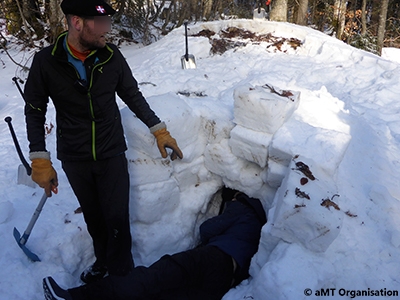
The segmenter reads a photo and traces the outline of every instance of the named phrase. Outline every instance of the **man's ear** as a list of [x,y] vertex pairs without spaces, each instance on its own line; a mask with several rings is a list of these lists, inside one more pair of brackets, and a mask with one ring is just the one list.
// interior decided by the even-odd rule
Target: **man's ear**
[[82,30],[83,26],[83,19],[78,16],[72,16],[71,19],[71,24],[74,30],[80,32]]

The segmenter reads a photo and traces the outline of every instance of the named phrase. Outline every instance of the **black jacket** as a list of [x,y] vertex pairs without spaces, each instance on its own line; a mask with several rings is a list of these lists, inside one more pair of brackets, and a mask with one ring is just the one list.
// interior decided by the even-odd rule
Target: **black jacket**
[[85,60],[85,65],[88,85],[84,89],[77,87],[79,74],[73,65],[68,62],[67,54],[64,48],[64,41],[67,35],[66,31],[59,36],[55,44],[42,50],[35,55],[25,87],[25,98],[26,102],[25,111],[28,137],[31,152],[46,151],[44,126],[49,96],[51,98],[56,109],[57,137],[57,158],[63,161],[72,160],[100,160],[112,157],[122,153],[127,149],[122,126],[120,112],[116,102],[116,93],[137,116],[143,122],[149,127],[159,124],[160,120],[151,109],[141,93],[128,65],[118,48],[112,44],[107,45]]
[[[235,278],[240,281],[248,277],[248,272],[252,256],[257,252],[262,227],[266,221],[264,209],[258,199],[252,198],[242,195],[242,197],[249,201],[258,202],[258,205],[249,205],[245,204],[240,201],[230,201],[226,203],[226,207],[224,211],[221,215],[211,218],[200,225],[200,237],[203,245],[212,245],[217,247],[234,258],[238,266]],[[258,216],[264,216],[262,220]]]

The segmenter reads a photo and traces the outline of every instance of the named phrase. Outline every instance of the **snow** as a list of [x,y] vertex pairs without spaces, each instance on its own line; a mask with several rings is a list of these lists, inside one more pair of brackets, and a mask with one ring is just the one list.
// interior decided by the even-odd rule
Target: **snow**
[[[400,202],[399,171],[400,161],[399,82],[400,68],[393,50],[384,53],[382,58],[354,48],[312,29],[291,24],[248,20],[230,20],[189,25],[190,36],[206,29],[215,31],[214,39],[221,38],[221,30],[234,27],[281,38],[300,40],[302,44],[295,49],[287,42],[278,47],[267,41],[256,42],[240,39],[248,44],[211,56],[211,44],[206,36],[189,37],[189,53],[195,55],[197,69],[181,70],[181,57],[184,53],[184,27],[178,28],[159,41],[146,47],[125,46],[121,49],[151,106],[165,123],[184,153],[184,158],[173,162],[160,156],[153,137],[145,126],[119,101],[129,150],[127,154],[131,179],[131,203],[130,208],[133,242],[132,252],[137,265],[149,265],[164,254],[184,250],[196,244],[198,227],[202,221],[218,212],[218,191],[224,185],[241,190],[260,199],[268,213],[268,223],[263,227],[259,248],[250,268],[251,278],[227,293],[223,300],[252,299],[316,299],[322,289],[335,289],[328,299],[349,299],[351,294],[342,297],[343,291],[364,290],[399,290],[398,271],[400,267]],[[23,233],[43,193],[40,189],[17,184],[17,170],[20,163],[6,124],[0,129],[1,178],[0,223],[0,299],[42,299],[41,278],[51,275],[65,288],[79,285],[79,274],[94,260],[91,242],[81,213],[76,210],[79,205],[55,156],[55,137],[54,128],[47,136],[46,141],[59,177],[59,193],[48,199],[26,245],[33,252],[41,258],[41,262],[31,263],[19,248],[12,234],[14,226]],[[3,118],[10,115],[23,151],[27,156],[28,149],[23,112],[23,102],[11,79],[15,75],[26,78],[25,74],[1,51],[0,111]],[[33,53],[20,51],[10,44],[12,56],[22,63]],[[51,104],[47,114],[47,125],[55,124],[55,108]],[[289,91],[293,96],[272,94],[267,85],[279,92]],[[312,295],[306,297],[304,289],[311,289]]]

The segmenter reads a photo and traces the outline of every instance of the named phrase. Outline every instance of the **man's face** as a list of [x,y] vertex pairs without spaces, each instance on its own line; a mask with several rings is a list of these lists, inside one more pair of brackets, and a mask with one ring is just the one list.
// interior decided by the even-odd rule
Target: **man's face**
[[90,50],[93,50],[105,47],[106,43],[106,35],[111,29],[111,17],[107,16],[97,16],[88,18],[87,17],[83,18],[83,27],[80,33],[79,37],[79,41],[81,45]]

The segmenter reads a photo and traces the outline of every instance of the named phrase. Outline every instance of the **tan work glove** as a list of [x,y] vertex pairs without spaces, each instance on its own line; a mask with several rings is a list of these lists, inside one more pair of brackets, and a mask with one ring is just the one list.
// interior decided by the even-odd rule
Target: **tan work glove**
[[173,150],[170,156],[171,160],[175,160],[178,156],[182,160],[183,156],[182,152],[178,146],[176,141],[165,128],[162,128],[157,130],[153,133],[156,138],[158,147],[162,157],[165,158],[168,156],[167,153],[166,148],[169,148]]
[[36,156],[31,153],[31,161],[32,161],[31,165],[32,171],[31,177],[33,181],[37,183],[40,187],[44,188],[45,192],[48,197],[52,197],[52,192],[56,194],[58,193],[58,183],[57,174],[52,165],[50,159],[44,158],[38,157],[40,158],[32,158]]

